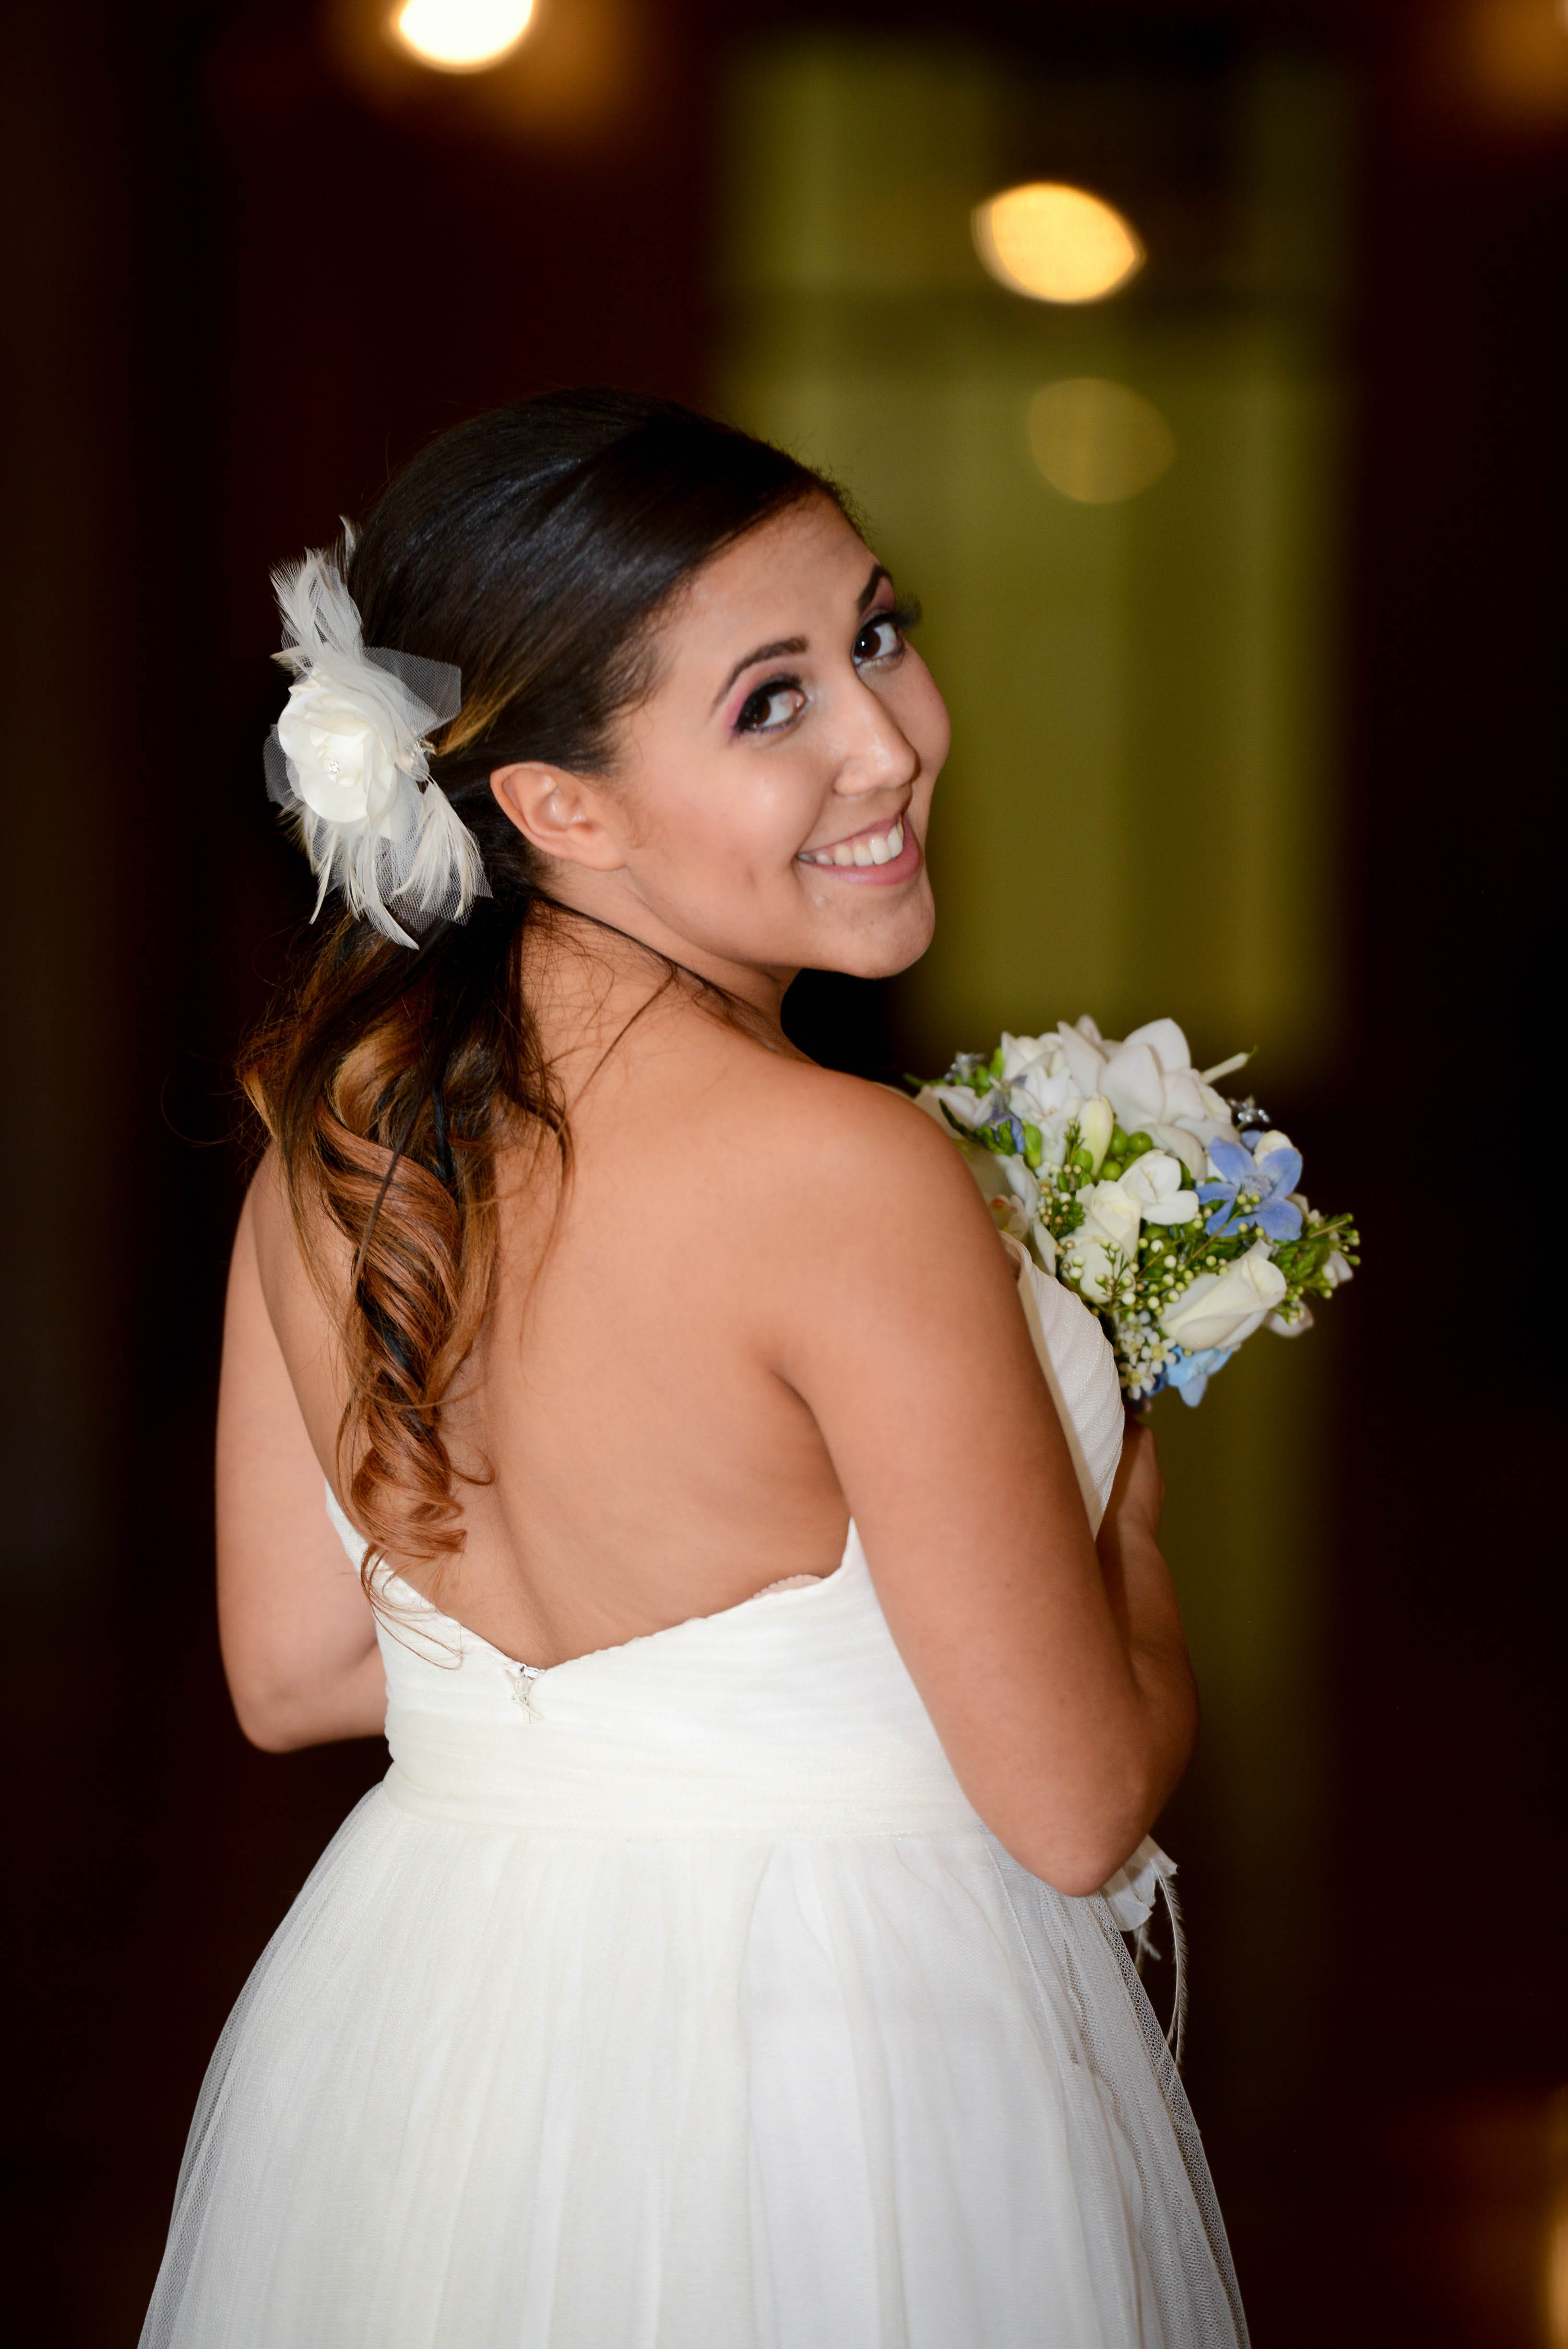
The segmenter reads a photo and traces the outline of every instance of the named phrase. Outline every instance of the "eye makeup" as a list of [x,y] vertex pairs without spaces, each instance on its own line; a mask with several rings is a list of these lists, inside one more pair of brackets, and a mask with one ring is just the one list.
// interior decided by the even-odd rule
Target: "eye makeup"
[[[748,692],[732,725],[734,734],[764,735],[781,731],[797,717],[805,705],[806,692],[797,674],[784,673],[767,679]],[[902,651],[907,632],[918,624],[921,613],[918,601],[909,597],[867,614],[858,626],[851,655],[857,668],[897,658]],[[894,633],[895,642],[880,649],[861,650],[861,647],[889,627]]]

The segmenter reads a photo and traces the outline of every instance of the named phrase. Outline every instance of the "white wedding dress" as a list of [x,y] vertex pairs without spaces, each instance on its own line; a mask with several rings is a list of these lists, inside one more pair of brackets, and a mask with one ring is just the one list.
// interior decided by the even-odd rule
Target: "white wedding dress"
[[[395,1619],[382,1628],[391,1768],[339,1830],[257,1966],[218,2045],[194,2121],[142,2349],[1239,2349],[1246,2339],[1223,2233],[1189,2106],[1118,1930],[1139,1922],[1168,1863],[1147,1844],[1101,1897],[1064,1899],[1012,1862],[966,1802],[889,1635],[853,1526],[836,1573],[537,1673],[523,1669],[394,1581]],[[1091,1315],[1037,1273],[1022,1285],[1096,1522],[1119,1451],[1122,1413],[1108,1350]]]

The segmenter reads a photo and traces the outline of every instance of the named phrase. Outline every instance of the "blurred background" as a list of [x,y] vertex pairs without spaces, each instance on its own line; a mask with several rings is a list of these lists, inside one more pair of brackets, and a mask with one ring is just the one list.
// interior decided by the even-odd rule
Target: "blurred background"
[[942,927],[926,963],[887,989],[806,977],[791,1015],[808,1050],[863,1073],[941,1069],[953,1050],[1092,1011],[1106,1032],[1174,1014],[1203,1063],[1257,1046],[1246,1080],[1303,1148],[1314,1202],[1359,1209],[1366,1264],[1303,1346],[1261,1340],[1193,1413],[1158,1405],[1173,1553],[1206,1701],[1201,1754],[1160,1833],[1180,1858],[1194,1954],[1189,2070],[1260,2349],[1335,2343],[1568,2349],[1568,2029],[1563,2017],[1557,1202],[1518,1185],[1548,1154],[1563,729],[1568,10],[1553,0],[909,0],[897,12],[758,0],[57,0],[4,28],[5,636],[16,669],[3,775],[10,874],[1,933],[5,1279],[4,1723],[10,1742],[6,2293],[27,2341],[101,2349],[136,2340],[199,2078],[234,1995],[335,1825],[385,1762],[368,1744],[276,1759],[246,1749],[225,1706],[212,1614],[209,1450],[224,1259],[246,1162],[230,1064],[308,900],[263,795],[259,743],[282,698],[267,570],[369,506],[390,468],[450,421],[555,385],[607,379],[715,408],[837,473],[926,619],[922,638],[958,730],[930,846]]

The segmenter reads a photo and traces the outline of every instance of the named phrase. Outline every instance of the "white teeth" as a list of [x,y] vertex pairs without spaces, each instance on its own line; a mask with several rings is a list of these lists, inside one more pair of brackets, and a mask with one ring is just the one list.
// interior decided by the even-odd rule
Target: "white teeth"
[[905,838],[904,820],[898,819],[885,835],[877,835],[853,843],[840,843],[831,849],[802,853],[802,861],[839,867],[880,865],[894,860],[902,853]]

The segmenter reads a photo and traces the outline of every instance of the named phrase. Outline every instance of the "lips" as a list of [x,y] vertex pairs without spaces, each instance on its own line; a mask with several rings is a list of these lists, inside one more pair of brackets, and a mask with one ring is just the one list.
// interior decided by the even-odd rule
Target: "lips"
[[800,861],[813,865],[838,868],[884,866],[898,860],[905,848],[906,834],[904,820],[901,816],[879,831],[867,831],[824,848],[799,852]]

